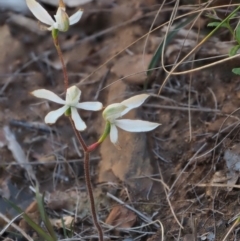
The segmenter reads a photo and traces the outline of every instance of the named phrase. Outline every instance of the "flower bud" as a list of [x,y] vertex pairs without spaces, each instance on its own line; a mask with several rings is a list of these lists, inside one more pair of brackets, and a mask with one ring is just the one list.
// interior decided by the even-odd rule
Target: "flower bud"
[[57,12],[55,16],[57,27],[56,27],[59,31],[66,32],[69,28],[69,18],[67,14],[63,8],[59,7]]

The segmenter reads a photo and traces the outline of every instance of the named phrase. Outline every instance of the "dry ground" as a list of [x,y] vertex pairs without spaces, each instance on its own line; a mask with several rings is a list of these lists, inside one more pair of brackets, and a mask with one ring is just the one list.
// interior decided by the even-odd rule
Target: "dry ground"
[[[161,240],[162,229],[158,222],[150,222],[158,219],[164,227],[164,240],[222,240],[234,223],[240,210],[239,197],[239,120],[240,78],[232,74],[231,69],[238,66],[239,61],[235,59],[200,71],[178,75],[170,75],[160,94],[157,93],[167,75],[162,68],[154,71],[145,90],[146,76],[145,71],[155,51],[167,31],[166,25],[161,27],[145,38],[130,46],[128,46],[149,31],[162,1],[152,0],[115,1],[107,0],[85,4],[83,18],[66,33],[60,34],[60,41],[67,67],[71,85],[76,84],[81,88],[83,101],[99,100],[106,105],[140,93],[148,93],[153,95],[139,110],[129,113],[129,118],[139,118],[163,124],[153,132],[132,134],[120,131],[119,149],[106,140],[103,145],[91,154],[91,173],[97,210],[106,236],[110,240]],[[41,185],[41,190],[46,192],[46,204],[49,215],[54,222],[62,216],[75,217],[74,237],[83,240],[96,240],[96,231],[93,227],[85,188],[82,151],[79,147],[70,125],[64,117],[60,118],[56,125],[50,127],[44,124],[44,117],[50,110],[59,107],[55,104],[35,98],[28,93],[36,89],[45,88],[61,95],[64,89],[61,66],[49,32],[39,30],[39,25],[30,13],[19,13],[6,10],[0,13],[0,128],[1,196],[11,200],[25,210],[34,200],[34,194],[29,187],[34,185],[33,175],[37,178]],[[210,30],[207,26],[209,21],[204,12],[194,24],[181,29],[175,37],[166,47],[164,54],[164,65],[173,65],[194,48],[206,35]],[[230,34],[224,29],[219,31],[207,42],[178,67],[176,71],[184,71],[203,66],[225,58],[233,44]],[[89,128],[82,133],[87,143],[91,145],[99,137],[104,127],[104,123],[100,113],[82,112],[81,113]],[[10,143],[6,139],[6,127],[14,134],[24,156],[24,163],[28,162],[32,165],[24,166],[18,154],[8,149]],[[168,21],[174,9],[174,3],[165,4],[153,24],[153,29]],[[176,16],[198,9],[198,1],[181,1]],[[11,219],[17,214],[0,199],[0,211]],[[233,10],[234,6],[216,8],[217,14],[223,18]],[[226,240],[240,240],[237,225],[229,234]],[[21,220],[15,220],[16,224],[32,236],[34,232]],[[215,1],[210,6],[234,3],[233,1]],[[34,219],[39,222],[38,211],[28,211]],[[46,9],[53,15],[56,8],[45,3]],[[120,200],[135,210],[118,206]],[[63,233],[55,222],[55,226],[61,240]],[[15,238],[8,230],[1,236]],[[70,15],[78,8],[67,8]],[[115,55],[117,56],[105,65],[102,65]],[[30,177],[26,173],[26,169],[31,173]],[[176,20],[173,25],[178,24],[180,20]],[[112,230],[109,225],[117,226]],[[1,222],[1,229],[6,225]],[[231,24],[236,25],[237,20]]]

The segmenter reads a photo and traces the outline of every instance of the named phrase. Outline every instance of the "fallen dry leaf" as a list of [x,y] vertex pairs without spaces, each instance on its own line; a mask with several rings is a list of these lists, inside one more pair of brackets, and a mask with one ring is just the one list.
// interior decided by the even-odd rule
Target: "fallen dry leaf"
[[[72,229],[71,228],[74,222],[74,217],[70,216],[64,216],[66,217],[62,217],[61,219],[50,219],[51,224],[55,227],[59,229],[62,228]],[[64,226],[63,224],[64,221]]]
[[[40,220],[40,214],[38,208],[37,203],[38,202],[34,201],[26,208],[25,212],[32,220],[33,221],[38,224],[39,224]],[[29,225],[25,220],[23,217],[22,219],[19,223],[19,227],[23,229],[26,232],[28,232],[32,230],[32,229]]]
[[[235,144],[231,149],[227,149],[224,153],[224,159],[225,159],[228,170],[227,175],[227,184],[230,185],[235,185],[240,175],[239,176],[240,166],[240,156],[239,149],[240,145],[239,144]],[[231,187],[226,188],[230,191],[234,188]]]
[[27,207],[25,211],[27,214],[32,213],[38,212],[38,205],[36,200],[34,201]]
[[[210,132],[217,132],[224,129],[224,127],[229,125],[233,124],[235,120],[233,119],[228,118],[227,121],[225,117],[220,118],[222,117],[219,118],[212,122],[206,123],[207,127],[207,130]],[[223,124],[224,122],[224,126]]]
[[11,195],[10,192],[8,185],[9,178],[7,177],[4,178],[4,177],[0,179],[0,196],[4,198],[9,199]]
[[26,170],[28,174],[33,180],[37,180],[35,174],[31,165],[30,166],[27,158],[22,148],[16,139],[15,136],[8,126],[6,126],[2,129],[4,130],[5,137],[7,141],[7,145],[9,150],[11,151],[14,158],[20,166]]
[[222,171],[216,171],[213,175],[210,181],[210,185],[206,188],[206,195],[212,198],[214,198],[215,193],[216,189],[217,188],[211,185],[212,184],[216,184],[225,183],[227,182],[227,178],[224,172]]
[[[46,194],[45,198],[47,199],[47,205],[50,209],[57,210],[65,209],[71,212],[75,212],[77,209],[78,216],[83,219],[91,213],[90,209],[90,205],[87,193],[88,192],[84,191],[68,190],[64,192],[62,191],[56,191],[52,193]],[[102,207],[108,207],[109,205],[108,200],[105,193],[100,189],[102,188],[95,188],[93,191],[95,201],[95,205],[97,210],[101,208]]]
[[7,145],[7,141],[4,134],[3,130],[0,130],[0,148],[1,148]]
[[133,226],[136,221],[137,216],[136,216],[134,212],[131,211],[125,207],[120,205],[116,205],[118,206],[114,206],[110,213],[105,222],[110,225],[115,226],[119,228],[129,228]]

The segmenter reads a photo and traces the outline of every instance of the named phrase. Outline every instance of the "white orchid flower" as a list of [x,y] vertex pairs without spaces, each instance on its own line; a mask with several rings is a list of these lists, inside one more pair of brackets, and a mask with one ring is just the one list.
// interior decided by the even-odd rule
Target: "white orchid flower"
[[59,0],[59,6],[56,15],[54,15],[55,19],[55,22],[53,19],[49,14],[37,1],[33,0],[26,0],[26,3],[28,7],[33,14],[38,20],[47,25],[51,26],[47,29],[51,31],[51,30],[56,29],[64,32],[68,30],[69,26],[74,24],[78,22],[83,14],[83,10],[79,9],[75,14],[73,14],[70,18],[65,11],[65,6],[63,2],[63,0]]
[[52,124],[56,122],[59,117],[65,113],[71,113],[71,118],[73,119],[75,126],[77,130],[82,131],[86,129],[86,125],[85,123],[81,118],[78,113],[77,108],[86,110],[97,111],[102,109],[102,103],[98,102],[85,102],[79,103],[81,92],[76,86],[73,86],[67,89],[66,97],[66,100],[63,100],[54,93],[50,91],[45,89],[41,89],[33,91],[34,92],[30,93],[36,97],[46,99],[63,105],[63,107],[48,113],[45,118],[45,123],[50,124]]
[[118,119],[134,108],[136,108],[143,104],[143,102],[150,96],[146,94],[140,94],[123,101],[120,103],[110,104],[112,105],[107,106],[103,112],[103,117],[106,121],[110,123],[110,139],[112,143],[116,144],[118,139],[118,132],[117,127],[118,127],[126,131],[133,132],[143,132],[150,131],[154,129],[160,125],[159,123],[155,123],[147,121],[138,120],[122,119]]

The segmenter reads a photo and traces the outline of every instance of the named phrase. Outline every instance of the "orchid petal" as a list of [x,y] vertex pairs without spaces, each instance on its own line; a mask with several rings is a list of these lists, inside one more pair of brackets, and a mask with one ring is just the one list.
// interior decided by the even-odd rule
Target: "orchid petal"
[[56,18],[57,28],[60,32],[61,31],[65,32],[66,31],[69,29],[69,18],[67,14],[63,8],[59,7],[56,14],[55,16],[54,14],[55,20]]
[[77,130],[82,131],[86,129],[86,125],[84,121],[81,118],[78,113],[77,109],[73,107],[71,109],[71,116],[74,122],[75,126]]
[[78,108],[86,110],[97,111],[102,109],[102,103],[100,102],[81,102],[83,103],[79,103],[75,106]]
[[44,89],[40,89],[36,90],[30,93],[33,95],[38,98],[46,99],[57,103],[60,104],[64,104],[67,102],[63,100],[54,93],[51,91]]
[[111,104],[108,106],[107,106],[103,112],[103,118],[106,120],[111,121],[116,119],[122,116],[122,113],[127,107],[123,105],[120,103],[114,103],[116,104]]
[[56,110],[49,112],[45,117],[45,123],[50,124],[52,124],[56,122],[59,117],[65,113],[65,112],[69,107],[65,105],[65,106],[62,107]]
[[73,86],[67,89],[66,98],[66,104],[70,105],[71,106],[76,106],[80,98],[81,94],[80,88],[79,90],[76,86]]
[[110,135],[110,139],[112,143],[116,144],[118,139],[118,131],[115,125],[113,124],[111,124]]
[[40,21],[48,25],[52,25],[54,24],[54,20],[52,18],[48,13],[39,3],[34,0],[26,0],[26,3],[28,7],[34,16]]
[[127,106],[127,108],[121,113],[123,117],[123,115],[124,115],[131,110],[131,109],[136,108],[143,104],[144,102],[149,96],[148,94],[139,94],[141,95],[137,95],[130,98],[121,102],[121,104]]
[[69,25],[72,25],[76,23],[81,19],[83,12],[82,8],[81,10],[80,8],[78,11],[71,16],[69,18]]
[[126,131],[131,132],[141,132],[150,131],[154,129],[160,125],[159,123],[155,123],[147,121],[137,120],[122,119],[120,120],[116,120],[115,123],[116,126]]

